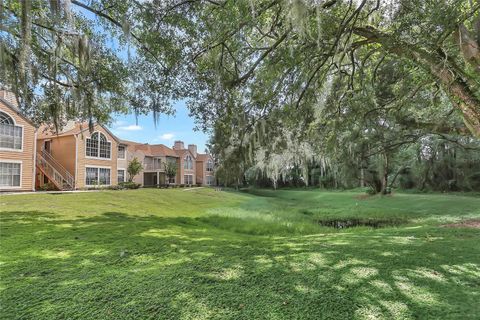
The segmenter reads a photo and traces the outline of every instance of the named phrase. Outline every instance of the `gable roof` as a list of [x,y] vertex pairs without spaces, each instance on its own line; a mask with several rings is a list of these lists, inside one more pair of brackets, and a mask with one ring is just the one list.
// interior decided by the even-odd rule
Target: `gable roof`
[[0,102],[1,102],[12,111],[14,112],[20,117],[28,123],[34,127],[37,127],[34,123],[21,112],[20,109],[19,109],[11,103],[5,99],[0,97]]
[[189,149],[175,149],[173,150],[178,156],[183,158],[183,156],[187,153],[189,153],[194,160],[196,159],[192,153]]
[[212,159],[213,161],[213,159],[210,154],[202,154],[198,153],[197,156],[196,161],[207,161],[208,159]]
[[[38,139],[43,139],[53,137],[60,137],[65,136],[76,135],[84,132],[89,130],[89,126],[88,122],[67,122],[60,132],[55,132],[55,129],[50,125],[46,125],[44,124],[39,127]],[[101,124],[95,122],[94,126],[98,125],[104,129],[117,143],[121,143],[121,140],[116,137],[107,127]]]
[[161,156],[178,157],[174,150],[162,144],[156,144],[152,145],[148,144],[144,144],[134,143],[135,149],[135,150],[139,150],[143,151],[145,155],[150,156]]

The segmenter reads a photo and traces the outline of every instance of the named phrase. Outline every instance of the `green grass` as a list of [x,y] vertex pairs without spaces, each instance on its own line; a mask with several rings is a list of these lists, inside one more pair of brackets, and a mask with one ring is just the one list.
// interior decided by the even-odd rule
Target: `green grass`
[[[469,319],[478,319],[480,311],[480,229],[448,228],[443,224],[480,217],[480,198],[472,196],[425,194],[396,194],[391,197],[372,197],[364,200],[358,192],[282,191],[257,190],[249,193],[219,192],[210,189],[182,190],[141,189],[137,190],[54,195],[46,194],[0,196],[0,252],[0,318],[9,319]],[[388,220],[403,223],[392,227],[374,229],[366,227],[343,229],[328,228],[318,223],[328,219]]]

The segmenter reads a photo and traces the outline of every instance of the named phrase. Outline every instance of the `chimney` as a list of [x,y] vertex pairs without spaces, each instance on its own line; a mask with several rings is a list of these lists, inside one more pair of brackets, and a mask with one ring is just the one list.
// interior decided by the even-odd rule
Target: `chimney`
[[176,150],[180,150],[184,149],[184,142],[179,140],[178,140],[174,142],[174,146],[173,149]]
[[4,89],[0,89],[0,98],[1,98],[5,100],[15,107],[19,107],[18,106],[15,94],[11,91],[6,90]]
[[197,146],[194,144],[189,144],[188,146],[188,150],[191,152],[195,159],[197,156]]

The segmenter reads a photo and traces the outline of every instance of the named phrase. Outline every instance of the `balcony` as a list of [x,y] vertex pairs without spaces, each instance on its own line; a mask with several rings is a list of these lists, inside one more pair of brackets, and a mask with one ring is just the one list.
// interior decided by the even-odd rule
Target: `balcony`
[[144,171],[158,171],[163,172],[164,170],[164,166],[160,163],[148,163],[143,165]]

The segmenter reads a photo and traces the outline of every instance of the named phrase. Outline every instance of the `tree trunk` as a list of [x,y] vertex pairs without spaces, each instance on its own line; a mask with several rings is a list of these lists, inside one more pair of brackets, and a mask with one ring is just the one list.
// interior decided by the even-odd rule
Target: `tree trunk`
[[389,166],[388,155],[386,152],[384,155],[384,165],[382,175],[382,179],[381,194],[385,195],[386,193],[387,195],[388,181],[388,174]]
[[360,187],[365,187],[365,176],[364,169],[362,166],[360,174]]

